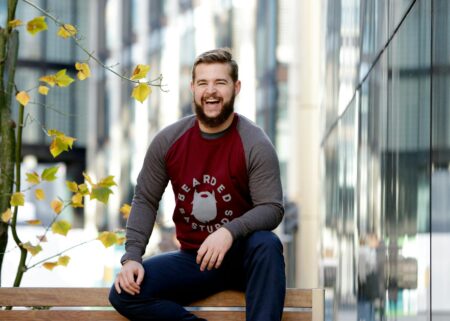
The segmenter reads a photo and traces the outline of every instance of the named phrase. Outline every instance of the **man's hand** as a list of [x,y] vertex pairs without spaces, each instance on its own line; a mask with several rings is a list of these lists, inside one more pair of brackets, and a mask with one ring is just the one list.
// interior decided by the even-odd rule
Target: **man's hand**
[[204,271],[206,267],[209,271],[213,268],[219,268],[223,260],[225,255],[230,248],[233,242],[233,238],[231,234],[227,229],[222,227],[207,237],[199,248],[197,258],[196,260],[197,264],[200,264],[200,270]]
[[114,283],[116,291],[120,294],[122,288],[126,292],[132,295],[139,294],[140,290],[140,285],[144,277],[145,272],[143,267],[141,263],[135,261],[129,260],[124,263],[120,271],[117,275]]

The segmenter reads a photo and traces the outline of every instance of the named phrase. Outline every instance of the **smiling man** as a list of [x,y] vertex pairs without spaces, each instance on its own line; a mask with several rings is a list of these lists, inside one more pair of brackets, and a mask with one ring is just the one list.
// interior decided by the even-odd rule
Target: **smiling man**
[[[281,320],[285,294],[284,260],[282,246],[277,236],[271,232],[281,221],[284,213],[278,161],[274,148],[262,130],[249,120],[234,112],[234,101],[241,89],[241,83],[238,77],[238,66],[227,49],[215,49],[199,55],[193,65],[191,86],[195,115],[184,118],[162,130],[153,140],[147,152],[142,169],[139,175],[126,232],[126,252],[122,258],[122,269],[118,274],[110,293],[110,301],[119,312],[131,320],[203,320],[184,309],[183,305],[226,289],[237,289],[245,291],[247,304],[246,319],[254,321],[274,321]],[[160,200],[169,180],[172,186],[176,202],[173,217],[181,250],[151,257],[143,261],[142,257],[153,229]]]

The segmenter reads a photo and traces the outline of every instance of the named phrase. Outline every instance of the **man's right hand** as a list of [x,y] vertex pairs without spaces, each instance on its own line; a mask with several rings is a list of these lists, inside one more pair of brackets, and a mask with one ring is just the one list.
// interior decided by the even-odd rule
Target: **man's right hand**
[[124,263],[120,271],[117,275],[114,283],[116,291],[120,294],[122,289],[126,292],[132,295],[139,294],[140,290],[140,285],[144,277],[145,272],[143,267],[141,263],[135,261],[129,260]]

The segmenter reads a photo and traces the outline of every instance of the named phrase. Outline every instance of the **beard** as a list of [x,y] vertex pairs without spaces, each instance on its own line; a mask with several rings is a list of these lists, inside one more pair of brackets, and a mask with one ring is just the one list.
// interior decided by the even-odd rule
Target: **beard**
[[234,105],[235,95],[234,92],[229,101],[223,104],[222,108],[219,114],[215,117],[210,117],[205,114],[202,105],[198,103],[195,99],[195,97],[193,101],[195,109],[195,113],[199,121],[207,127],[214,128],[218,127],[224,123],[230,116],[230,115],[234,113]]

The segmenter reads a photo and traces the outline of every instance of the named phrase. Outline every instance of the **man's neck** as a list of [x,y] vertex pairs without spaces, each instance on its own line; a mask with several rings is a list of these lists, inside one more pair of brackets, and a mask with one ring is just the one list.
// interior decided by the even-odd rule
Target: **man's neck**
[[202,132],[210,134],[218,133],[223,131],[227,129],[232,124],[234,117],[234,113],[232,113],[227,119],[225,122],[220,125],[216,127],[211,127],[207,126],[204,124],[199,120],[199,127]]

